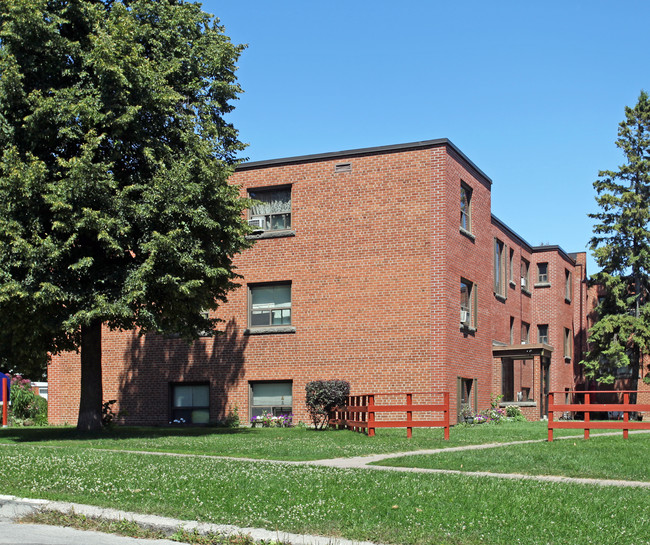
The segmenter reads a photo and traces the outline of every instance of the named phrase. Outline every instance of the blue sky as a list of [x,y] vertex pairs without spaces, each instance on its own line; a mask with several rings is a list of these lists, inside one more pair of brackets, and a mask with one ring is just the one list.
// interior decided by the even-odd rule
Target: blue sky
[[[230,118],[249,147],[244,154],[250,161],[448,137],[492,179],[492,212],[531,244],[558,244],[568,252],[587,250],[593,223],[587,214],[596,210],[592,184],[601,169],[615,169],[624,159],[615,142],[626,104],[633,107],[642,89],[650,91],[647,26],[650,16],[650,1],[462,1],[331,1],[206,0],[203,9],[219,17],[232,41],[249,45],[240,58],[238,78],[245,91]],[[590,259],[589,273],[597,271]]]

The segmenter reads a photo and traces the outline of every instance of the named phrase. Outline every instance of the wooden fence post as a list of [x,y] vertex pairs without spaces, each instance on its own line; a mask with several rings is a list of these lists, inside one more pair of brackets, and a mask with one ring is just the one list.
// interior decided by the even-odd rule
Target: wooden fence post
[[374,393],[368,396],[368,437],[374,437],[375,433],[375,429],[374,425],[375,421],[374,402]]
[[[408,424],[412,424],[412,412],[411,410],[407,410],[407,438],[411,438],[412,436],[412,426]],[[407,404],[407,408],[411,407],[412,405],[412,393],[408,393],[406,394]]]
[[444,421],[444,439],[448,441],[450,438],[450,396],[449,392],[443,392],[444,415],[443,419]]
[[346,409],[344,414],[345,416],[345,424],[347,429],[352,429],[349,424],[349,418],[350,414],[349,409],[350,407],[353,403],[353,396],[348,396],[348,401],[345,408]]
[[[590,423],[590,410],[584,410],[584,422],[586,426]],[[591,393],[585,393],[585,408],[591,404]],[[584,440],[588,440],[590,436],[590,430],[588,426],[584,428]]]
[[553,423],[553,416],[554,398],[554,394],[551,392],[549,392],[548,397],[548,405],[549,409],[548,416],[548,442],[553,442],[553,432],[554,430],[552,425]]
[[[624,411],[623,412],[623,421],[626,425],[630,420],[630,412],[627,407],[626,407]],[[630,394],[624,391],[623,396],[623,405],[627,405],[630,401]],[[623,439],[627,439],[627,434],[628,430],[627,428],[623,428]]]

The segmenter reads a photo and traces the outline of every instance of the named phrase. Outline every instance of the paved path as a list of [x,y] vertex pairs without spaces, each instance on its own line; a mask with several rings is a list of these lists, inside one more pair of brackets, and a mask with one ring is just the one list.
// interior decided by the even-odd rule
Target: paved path
[[[546,442],[546,439],[538,439],[473,445],[392,453],[376,454],[363,456],[306,461],[293,461],[269,460],[250,458],[237,458],[225,456],[204,455],[173,453],[149,451],[138,451],[120,450],[119,452],[160,456],[187,457],[197,457],[217,460],[221,459],[289,465],[312,465],[325,467],[404,472],[460,475],[474,477],[483,477],[518,480],[595,485],[602,486],[650,488],[650,482],[613,479],[576,478],[563,476],[531,475],[512,473],[476,472],[442,469],[416,468],[370,465],[387,459],[421,455],[432,455],[451,452],[478,450],[507,447],[515,445]],[[565,436],[555,440],[579,439],[583,436]],[[617,435],[617,432],[598,434],[601,435]],[[110,449],[99,449],[105,452],[117,452]]]
[[[479,450],[503,447],[522,444],[546,442],[546,440],[536,440],[516,441],[501,443],[494,443],[425,450],[412,451],[397,453],[370,455],[358,457],[329,459],[307,462],[309,464],[327,467],[348,468],[419,473],[448,474],[476,477],[487,477],[492,478],[546,482],[581,484],[604,486],[650,488],[650,482],[613,479],[578,478],[559,476],[537,475],[530,475],[514,473],[474,472],[444,469],[434,469],[369,465],[387,459],[421,455],[434,455],[440,453],[460,451]],[[582,436],[571,436],[557,439],[572,439],[578,438]]]

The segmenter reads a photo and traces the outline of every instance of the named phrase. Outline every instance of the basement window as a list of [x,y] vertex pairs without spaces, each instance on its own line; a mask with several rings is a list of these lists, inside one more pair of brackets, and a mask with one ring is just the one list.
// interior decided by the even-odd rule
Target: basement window
[[191,424],[209,424],[209,384],[171,384],[171,419],[170,423]]

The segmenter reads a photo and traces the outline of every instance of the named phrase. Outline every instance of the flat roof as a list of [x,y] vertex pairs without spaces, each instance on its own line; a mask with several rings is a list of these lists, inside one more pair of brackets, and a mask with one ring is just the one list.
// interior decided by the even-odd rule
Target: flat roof
[[450,148],[457,154],[474,170],[491,185],[493,181],[456,146],[447,138],[436,139],[390,145],[362,148],[323,153],[248,162],[241,163],[236,167],[236,171],[242,171],[252,169],[320,161],[325,160],[358,156],[393,153],[418,149],[422,149],[446,146]]
[[549,251],[553,251],[558,253],[562,257],[569,262],[574,265],[576,264],[576,253],[571,254],[566,252],[558,245],[543,245],[533,246],[501,220],[493,214],[491,214],[492,220],[502,229],[508,233],[511,237],[515,238],[532,253],[537,253]]
[[[337,151],[257,161],[245,162],[238,165],[235,170],[240,171],[279,166],[353,157],[390,153],[446,146],[455,152],[466,163],[491,185],[493,181],[452,142],[446,138],[436,139],[389,145]],[[559,246],[533,246],[493,214],[492,218],[500,227],[508,232],[513,237],[517,239],[533,253],[548,251],[556,251],[569,262],[575,263],[575,258],[566,252]]]

